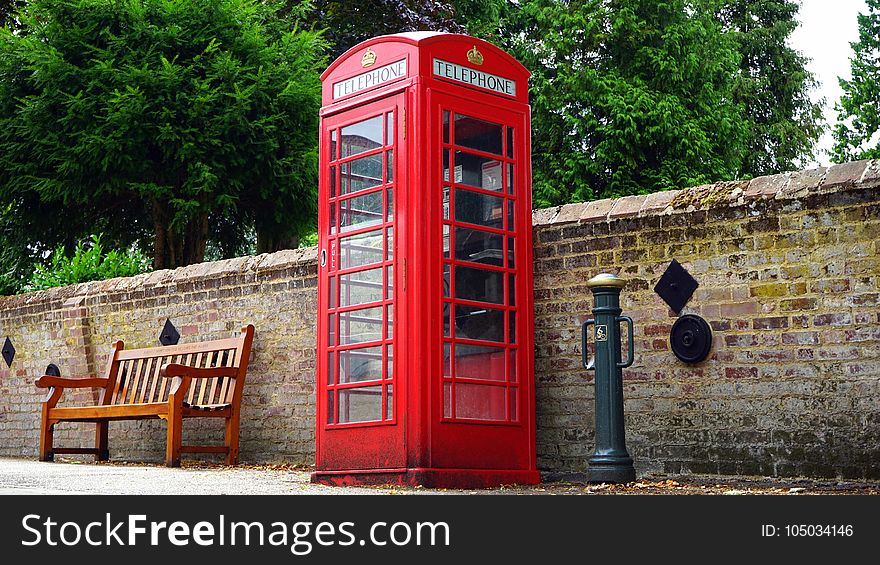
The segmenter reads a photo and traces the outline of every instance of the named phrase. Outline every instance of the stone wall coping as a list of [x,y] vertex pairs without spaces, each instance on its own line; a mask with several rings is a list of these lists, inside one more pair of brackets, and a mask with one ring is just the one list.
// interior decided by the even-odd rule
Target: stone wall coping
[[533,211],[533,225],[607,222],[615,219],[676,214],[723,207],[733,208],[752,204],[757,200],[793,200],[823,194],[880,187],[880,159],[856,161],[835,165],[758,177],[750,180],[736,181],[724,181],[684,189],[569,204]]
[[[760,177],[743,181],[724,181],[690,188],[558,206],[533,211],[533,226],[553,224],[606,222],[614,219],[686,213],[714,208],[746,206],[758,200],[791,200],[821,194],[880,187],[880,160],[863,160],[836,165]],[[262,275],[291,268],[300,268],[316,265],[317,246],[191,265],[170,270],[161,270],[130,277],[90,282],[0,298],[0,312],[54,302],[65,304],[79,303],[78,298],[118,292],[127,292],[244,275]]]
[[84,297],[113,293],[139,291],[161,287],[172,287],[179,284],[218,279],[242,275],[264,274],[294,268],[308,267],[317,264],[317,246],[308,248],[292,249],[252,256],[247,256],[217,261],[200,263],[174,269],[166,269],[129,277],[124,277],[84,283],[38,291],[12,296],[0,296],[0,312],[49,303],[58,302],[62,308],[68,308],[81,303]]

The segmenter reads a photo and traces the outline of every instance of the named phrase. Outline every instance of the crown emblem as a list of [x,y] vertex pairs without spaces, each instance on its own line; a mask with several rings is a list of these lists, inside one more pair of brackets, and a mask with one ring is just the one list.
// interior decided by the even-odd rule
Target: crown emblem
[[376,54],[372,49],[368,48],[364,54],[361,61],[361,65],[365,68],[370,66],[374,64],[377,58]]
[[478,50],[476,46],[474,45],[471,50],[467,51],[467,58],[469,62],[475,65],[482,65],[484,61],[484,57]]

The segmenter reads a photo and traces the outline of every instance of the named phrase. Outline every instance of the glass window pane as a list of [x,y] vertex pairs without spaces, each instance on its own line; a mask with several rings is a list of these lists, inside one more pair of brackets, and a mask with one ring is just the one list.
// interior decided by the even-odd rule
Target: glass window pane
[[455,345],[455,378],[468,378],[498,381],[506,381],[505,366],[506,349],[501,347],[480,346],[459,343]]
[[336,320],[334,314],[329,314],[328,319],[328,346],[334,346],[336,343],[335,339],[336,335]]
[[377,421],[382,419],[382,386],[372,386],[339,390],[339,424],[346,423]]
[[393,145],[395,141],[394,136],[394,116],[393,112],[388,112],[386,115],[386,138],[385,145]]
[[485,420],[506,420],[507,388],[500,386],[470,384],[455,382],[455,418]]
[[393,221],[394,204],[393,197],[393,189],[390,188],[386,190],[387,196],[386,219],[387,222]]
[[475,118],[455,114],[455,128],[454,137],[456,145],[490,153],[502,155],[502,126]]
[[386,388],[386,409],[385,420],[393,420],[393,385],[388,384]]
[[443,143],[449,143],[449,133],[450,111],[442,111],[442,121],[441,125],[442,133],[442,137]]
[[450,319],[452,306],[449,302],[444,302],[442,314],[444,327],[444,337],[451,337],[450,330],[451,332]]
[[367,227],[378,224],[383,222],[383,195],[381,191],[377,191],[364,195],[339,201],[339,231],[341,233]]
[[393,345],[390,344],[386,346],[386,370],[385,379],[393,379]]
[[337,130],[333,129],[331,132],[330,141],[330,153],[329,160],[334,162],[337,158],[336,148],[337,146]]
[[381,356],[382,346],[339,351],[339,382],[343,383],[358,382],[370,380],[380,380],[382,377],[382,358]]
[[446,342],[444,345],[443,370],[443,376],[446,378],[452,378],[451,367],[451,358],[452,344]]
[[508,362],[509,382],[517,382],[517,372],[516,368],[517,360],[517,349],[510,349],[508,356]]
[[508,305],[514,306],[516,303],[515,279],[515,275],[511,273],[508,276]]
[[455,227],[455,258],[459,260],[499,266],[503,266],[503,236],[496,234],[474,229]]
[[327,369],[328,376],[328,380],[327,384],[330,385],[335,384],[335,353],[331,351],[332,352],[328,352],[328,360],[327,358],[328,366],[328,371]]
[[383,159],[382,154],[376,154],[357,159],[340,165],[340,176],[341,178],[340,195],[352,193],[372,188],[382,184]]
[[377,230],[369,232],[346,237],[340,239],[340,259],[341,269],[346,269],[381,262],[383,259],[383,230]]
[[375,341],[380,341],[382,338],[382,321],[383,307],[376,307],[340,313],[339,318],[340,327],[339,331],[340,345],[354,344]]
[[453,383],[449,382],[445,382],[443,385],[443,393],[444,415],[445,418],[449,418],[453,417],[452,410],[452,393]]
[[443,269],[443,297],[450,297],[450,278],[451,266],[447,264],[444,264]]
[[502,165],[500,160],[478,156],[460,151],[455,152],[455,178],[454,182],[488,190],[502,191]]
[[508,211],[507,230],[511,231],[515,230],[514,202],[512,200],[508,200]]
[[443,233],[442,238],[442,242],[443,258],[450,258],[450,226],[445,224],[444,223],[442,230]]
[[335,424],[335,390],[328,390],[327,402],[328,408],[327,415],[328,413],[327,422],[329,424]]
[[475,224],[482,225],[498,229],[503,229],[503,211],[504,199],[463,189],[455,189],[455,220]]
[[394,246],[393,228],[388,228],[386,231],[386,260],[393,260]]
[[337,301],[336,282],[336,277],[329,277],[328,291],[329,297],[328,296],[329,308],[336,308]]
[[513,238],[508,237],[508,268],[515,268],[515,243]]
[[330,168],[330,174],[329,178],[330,190],[330,198],[336,197],[337,191],[336,168],[335,166]]
[[450,219],[450,187],[444,185],[442,189],[442,217],[446,220]]
[[508,317],[509,329],[508,327],[509,335],[509,343],[513,344],[516,343],[516,313],[513,311],[508,311]]
[[507,127],[507,158],[513,158],[514,142],[514,132],[513,128]]
[[344,307],[380,301],[383,299],[383,287],[382,268],[378,268],[346,274],[339,277],[340,293],[340,305]]
[[393,182],[394,178],[393,172],[394,166],[393,151],[388,151],[386,154],[386,183],[390,183]]
[[507,164],[507,182],[508,194],[513,194],[514,190],[514,169],[513,164]]
[[387,328],[386,339],[393,339],[393,305],[387,305],[386,310],[386,324]]
[[483,269],[466,267],[460,265],[455,267],[455,296],[460,299],[499,304],[504,304],[504,272],[492,271]]
[[510,412],[509,421],[518,421],[518,405],[519,403],[518,388],[509,388],[510,402]]
[[381,115],[342,128],[341,133],[341,158],[350,156],[379,147],[383,145],[383,122]]
[[504,311],[490,308],[477,307],[461,305],[454,305],[455,319],[455,330],[457,338],[463,338],[499,342],[504,342]]
[[329,206],[329,218],[330,234],[336,234],[336,224],[337,226],[336,217],[336,202],[331,202]]
[[394,274],[393,266],[388,266],[386,276],[386,299],[393,299]]

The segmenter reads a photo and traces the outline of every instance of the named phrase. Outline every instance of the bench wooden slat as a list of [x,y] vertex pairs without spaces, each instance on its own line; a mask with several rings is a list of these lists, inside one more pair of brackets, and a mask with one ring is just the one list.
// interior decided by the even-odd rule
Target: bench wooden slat
[[[199,383],[199,391],[197,400],[196,404],[200,405],[204,403],[205,399],[206,390],[208,387],[208,382],[216,380],[217,379],[200,379]],[[202,367],[202,354],[200,353],[197,358],[195,365],[197,367]]]
[[133,361],[129,360],[121,363],[118,370],[117,385],[117,391],[111,403],[112,404],[119,404],[121,399],[125,394],[131,377],[130,372],[130,368]]
[[[192,404],[195,393],[195,388],[196,390],[198,382],[193,382],[188,391],[187,399],[184,401]],[[184,365],[190,366],[192,362],[192,353],[187,354],[184,360],[178,362]]]
[[129,390],[129,394],[127,398],[123,398],[122,404],[134,404],[141,382],[141,372],[143,368],[143,359],[138,359],[133,361],[134,363],[134,367]]
[[151,371],[154,358],[148,358],[144,360],[143,376],[140,391],[135,401],[138,403],[144,403],[149,388],[152,381]]
[[49,411],[49,418],[63,420],[86,420],[100,418],[108,418],[132,416],[150,416],[157,417],[168,413],[168,403],[164,402],[155,403],[116,405],[66,407],[54,408]]
[[155,357],[153,361],[153,365],[151,368],[151,382],[149,394],[145,401],[150,402],[157,401],[156,397],[156,393],[158,386],[158,381],[163,379],[157,379],[158,372],[161,367],[162,357]]
[[[218,382],[223,380],[222,376],[221,378],[211,379],[210,387],[210,391],[207,400],[207,404],[211,404],[217,402],[218,400],[216,397],[216,392],[218,389]],[[210,359],[207,360],[210,361]]]
[[[163,346],[161,348],[165,355],[172,356],[224,349],[237,348],[240,342],[240,338],[225,338],[225,339],[177,345]],[[157,348],[143,348],[139,349],[128,349],[120,351],[119,356],[119,360],[125,360],[141,358],[151,356],[155,356]]]

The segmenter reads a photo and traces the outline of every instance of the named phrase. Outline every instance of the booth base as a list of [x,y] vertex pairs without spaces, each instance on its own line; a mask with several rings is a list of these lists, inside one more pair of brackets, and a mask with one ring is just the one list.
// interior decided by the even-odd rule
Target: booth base
[[395,469],[316,471],[311,476],[311,482],[334,486],[398,485],[405,486],[421,486],[429,488],[458,488],[462,489],[489,488],[512,484],[531,485],[540,483],[540,473],[535,470],[456,469],[418,468]]

